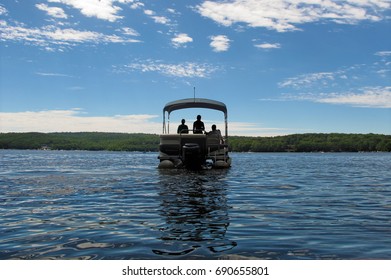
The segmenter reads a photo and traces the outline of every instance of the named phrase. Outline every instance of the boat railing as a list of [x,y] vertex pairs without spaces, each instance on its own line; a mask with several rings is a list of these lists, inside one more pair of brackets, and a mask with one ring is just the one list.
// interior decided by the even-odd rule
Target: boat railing
[[172,152],[177,151],[178,155],[180,153],[181,147],[188,143],[197,144],[199,145],[201,150],[208,153],[223,149],[229,147],[226,143],[222,137],[221,139],[218,135],[196,134],[178,133],[180,134],[160,134],[160,140],[161,138],[160,145],[163,146],[161,150],[168,150]]

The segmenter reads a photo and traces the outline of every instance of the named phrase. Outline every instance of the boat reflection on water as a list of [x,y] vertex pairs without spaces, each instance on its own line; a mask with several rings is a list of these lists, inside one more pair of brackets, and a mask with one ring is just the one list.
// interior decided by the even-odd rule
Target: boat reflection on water
[[185,256],[191,258],[210,258],[212,253],[216,254],[216,258],[220,253],[231,249],[236,246],[235,242],[229,240],[225,237],[229,224],[229,207],[227,201],[227,186],[225,181],[227,170],[210,170],[206,172],[201,171],[197,172],[184,170],[160,170],[160,189],[158,190],[160,199],[160,207],[159,211],[165,222],[160,229],[161,233],[160,238],[163,241],[162,248],[153,250],[153,253],[164,256]]

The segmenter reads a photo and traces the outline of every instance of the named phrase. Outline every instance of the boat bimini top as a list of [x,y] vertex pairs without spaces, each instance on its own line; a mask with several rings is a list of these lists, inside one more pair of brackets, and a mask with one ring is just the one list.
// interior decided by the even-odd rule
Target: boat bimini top
[[[225,138],[229,137],[228,136],[227,112],[227,109],[225,104],[219,101],[209,99],[201,98],[189,98],[187,99],[183,99],[174,101],[167,103],[163,109],[163,134],[169,133],[170,113],[176,110],[192,108],[203,108],[221,111],[224,113],[225,127]],[[167,113],[167,127],[166,124],[166,111]]]

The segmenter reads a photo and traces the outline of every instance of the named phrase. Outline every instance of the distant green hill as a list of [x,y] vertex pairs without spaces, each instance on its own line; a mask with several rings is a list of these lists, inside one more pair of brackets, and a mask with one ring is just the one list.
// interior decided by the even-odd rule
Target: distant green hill
[[[372,152],[376,151],[391,152],[391,135],[369,134],[342,134],[333,133],[329,134],[296,134],[284,136],[268,137],[255,137],[233,136],[229,137],[229,144],[232,151],[239,152]],[[97,150],[120,151],[158,151],[159,141],[159,136],[155,134],[137,134],[115,133],[89,132],[73,133],[0,133],[0,149],[41,149],[64,150]]]
[[330,134],[296,134],[284,136],[268,137],[232,137],[230,144],[232,150],[237,151],[268,152],[371,152],[378,151],[391,152],[391,135],[369,134],[342,134],[332,133]]
[[0,149],[41,149],[64,150],[98,150],[121,151],[157,151],[159,143],[159,136],[151,134],[137,134],[115,133],[87,132],[82,132],[80,133],[12,133],[0,134]]

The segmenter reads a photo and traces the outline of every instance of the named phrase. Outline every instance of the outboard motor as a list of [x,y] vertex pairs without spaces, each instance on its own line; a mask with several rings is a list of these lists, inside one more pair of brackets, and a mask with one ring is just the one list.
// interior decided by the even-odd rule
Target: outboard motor
[[182,148],[183,152],[182,159],[185,166],[190,169],[200,169],[202,164],[202,157],[200,148],[199,144],[195,143],[186,143]]

